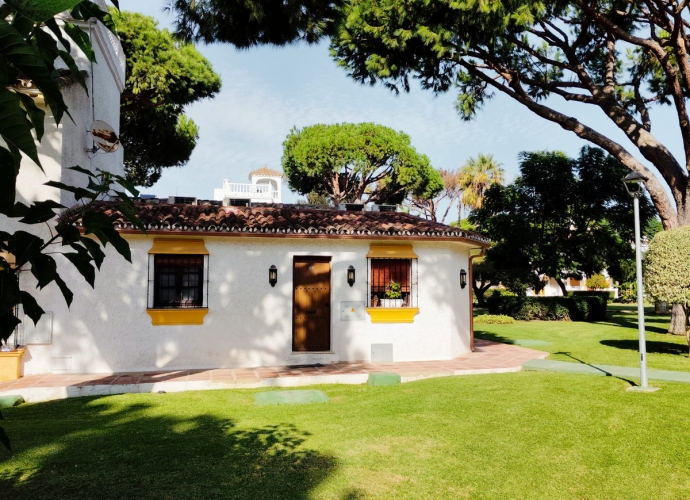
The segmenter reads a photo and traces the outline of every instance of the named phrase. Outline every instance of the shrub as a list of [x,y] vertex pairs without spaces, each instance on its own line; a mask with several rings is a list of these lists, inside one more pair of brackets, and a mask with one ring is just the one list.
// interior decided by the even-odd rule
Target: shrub
[[504,297],[494,295],[487,300],[489,315],[506,315],[519,320],[546,320],[569,321],[599,321],[606,318],[608,295],[598,294],[596,295],[579,295],[563,297]]
[[610,284],[607,278],[600,274],[595,274],[586,280],[586,285],[588,289],[593,290],[599,290],[609,288]]
[[474,324],[513,324],[515,320],[512,317],[503,315],[491,315],[484,314],[474,317]]

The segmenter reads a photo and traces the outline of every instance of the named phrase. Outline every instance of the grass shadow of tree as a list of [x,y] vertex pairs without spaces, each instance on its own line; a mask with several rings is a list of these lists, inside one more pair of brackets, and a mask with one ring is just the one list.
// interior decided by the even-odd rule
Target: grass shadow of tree
[[474,334],[475,338],[494,342],[510,344],[514,344],[513,340],[494,333],[480,330],[475,330]]
[[[683,344],[678,344],[669,342],[655,341],[648,341],[646,343],[646,349],[647,353],[667,354],[676,355],[688,356],[688,346]],[[613,339],[609,340],[601,340],[599,344],[620,349],[639,351],[639,341],[630,339],[624,340]]]
[[[619,312],[613,312],[609,311],[608,317],[609,323],[616,324],[622,327],[636,330],[638,326],[637,322],[629,319],[631,317]],[[645,331],[654,333],[663,334],[667,334],[669,329],[656,326],[650,325],[648,321],[645,325]],[[670,316],[669,318],[669,324],[670,322]]]
[[0,498],[27,499],[46,498],[47,493],[51,499],[96,498],[140,498],[307,499],[314,489],[337,468],[336,458],[304,447],[309,434],[288,423],[250,428],[239,428],[235,421],[187,410],[186,415],[160,414],[152,405],[140,404],[115,409],[107,403],[93,400],[84,405],[84,398],[76,398],[81,401],[81,408],[72,400],[27,406],[6,416],[16,451],[12,458],[0,453]]

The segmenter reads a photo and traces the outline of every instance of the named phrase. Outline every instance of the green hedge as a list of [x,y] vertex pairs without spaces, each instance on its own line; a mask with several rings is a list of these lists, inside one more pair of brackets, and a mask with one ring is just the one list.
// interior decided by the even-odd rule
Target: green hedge
[[600,321],[606,318],[608,299],[608,295],[598,294],[590,295],[579,294],[575,296],[560,297],[509,297],[494,295],[487,300],[488,312],[492,315],[506,315],[518,320],[596,321]]
[[491,315],[483,314],[481,315],[477,315],[474,319],[474,324],[513,324],[515,320],[512,317],[503,315]]
[[615,291],[573,291],[568,294],[570,296],[598,296],[603,297],[610,301],[612,301],[615,297]]

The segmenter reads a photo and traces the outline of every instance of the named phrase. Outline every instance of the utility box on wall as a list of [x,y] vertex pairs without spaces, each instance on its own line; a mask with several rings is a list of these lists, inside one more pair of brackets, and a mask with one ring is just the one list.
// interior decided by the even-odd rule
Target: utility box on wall
[[371,344],[371,362],[393,362],[393,344]]

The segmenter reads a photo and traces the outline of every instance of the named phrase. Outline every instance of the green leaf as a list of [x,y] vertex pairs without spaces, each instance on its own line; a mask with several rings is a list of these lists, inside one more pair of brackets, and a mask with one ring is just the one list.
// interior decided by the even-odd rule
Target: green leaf
[[0,214],[11,216],[13,213],[16,191],[16,179],[18,171],[17,165],[14,156],[6,149],[0,146]]
[[127,261],[131,262],[131,253],[129,245],[125,239],[120,235],[118,231],[111,227],[102,227],[101,231],[108,239],[108,240],[113,246]]
[[40,318],[45,312],[39,305],[31,294],[25,291],[20,291],[20,294],[22,303],[22,307],[25,314],[30,317],[35,325],[39,320]]
[[71,45],[67,39],[63,36],[63,32],[58,25],[55,19],[51,18],[52,19],[46,19],[44,23],[50,30],[57,39],[69,53],[71,49]]
[[[30,158],[42,169],[38,155],[35,141],[31,132],[32,124],[27,118],[26,113],[21,107],[21,101],[17,94],[6,89],[2,88],[0,91],[0,136],[10,145],[12,145],[20,150]],[[0,32],[0,46],[2,43],[2,36]]]
[[64,206],[52,200],[46,200],[44,201],[39,201],[28,207],[22,204],[18,203],[22,208],[18,210],[15,206],[15,215],[24,217],[20,221],[21,223],[30,224],[35,224],[45,222],[52,219],[56,216],[54,210],[65,208]]
[[101,10],[99,6],[89,0],[84,0],[76,6],[75,6],[71,13],[72,17],[76,19],[86,20],[90,18],[95,18],[102,22],[110,31],[115,32],[115,27],[112,18],[109,13],[109,12]]
[[55,275],[55,281],[59,288],[67,304],[68,308],[70,307],[73,300],[73,294],[66,284],[59,275]]
[[25,94],[17,93],[27,113],[32,124],[36,131],[37,140],[40,142],[44,133],[44,124],[45,112],[36,106],[34,99]]
[[67,168],[70,170],[76,171],[82,173],[91,177],[96,177],[96,174],[95,174],[89,170],[79,166],[74,166]]
[[64,11],[70,10],[82,0],[7,0],[4,2],[36,22],[42,22]]
[[71,224],[66,223],[63,221],[59,221],[56,227],[57,232],[59,232],[62,240],[62,244],[65,245],[79,241],[81,236],[78,228]]
[[0,427],[0,441],[7,450],[11,452],[11,445],[10,440],[5,431],[3,427]]
[[90,191],[84,188],[72,186],[60,182],[54,181],[47,181],[44,185],[57,188],[66,191],[73,193],[76,201],[78,201],[83,198],[94,199],[97,197],[97,194]]
[[82,237],[80,241],[86,248],[91,255],[97,268],[100,270],[101,265],[105,257],[105,253],[101,249],[100,245],[95,241],[91,239],[86,237]]
[[136,210],[129,206],[125,205],[118,205],[117,207],[119,211],[123,213],[127,220],[133,224],[144,233],[146,233],[146,228],[142,222],[138,217]]
[[95,53],[92,47],[87,33],[79,27],[69,23],[65,23],[64,30],[86,56],[90,62],[97,62],[96,60]]
[[95,282],[95,271],[94,267],[90,264],[90,259],[79,253],[63,253],[62,255],[69,260],[90,285],[93,289]]
[[63,100],[62,93],[57,83],[52,77],[52,70],[38,53],[35,48],[24,39],[21,34],[4,20],[0,20],[0,54],[11,64],[29,78],[42,92],[45,100],[51,109],[56,123],[60,122],[63,113],[67,111],[67,107]]
[[[0,274],[0,337],[4,340],[9,337],[18,322],[11,326],[12,321],[6,318],[8,314],[13,315],[12,312],[15,306],[21,303],[20,293],[17,274],[5,272]],[[12,329],[8,334],[6,329],[9,325]],[[1,336],[7,333],[6,337]]]
[[57,50],[60,57],[65,63],[71,71],[73,75],[77,80],[84,90],[88,96],[89,93],[85,78],[79,69],[76,63],[72,57],[69,53],[63,50]]
[[18,266],[20,266],[29,261],[39,254],[44,244],[44,240],[32,234],[25,231],[16,231],[7,242],[10,253],[16,256]]
[[31,272],[38,282],[37,286],[41,289],[43,288],[51,282],[56,279],[57,273],[57,266],[55,260],[50,255],[40,254],[31,259]]
[[82,223],[84,227],[86,235],[94,232],[100,230],[105,227],[112,227],[112,222],[108,216],[100,212],[91,211],[87,211],[82,218]]

